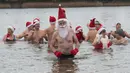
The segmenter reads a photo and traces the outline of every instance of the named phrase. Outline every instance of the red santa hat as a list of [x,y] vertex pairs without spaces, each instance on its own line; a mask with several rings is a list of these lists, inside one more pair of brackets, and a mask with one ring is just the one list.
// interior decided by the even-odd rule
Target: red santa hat
[[95,26],[95,19],[94,17],[91,21],[90,19],[90,24],[87,24],[87,27],[90,29],[96,29]]
[[33,21],[34,26],[36,24],[40,24],[40,19],[39,18],[35,18]]
[[82,28],[81,26],[77,26],[75,29],[76,33],[80,33],[78,32],[83,29]]
[[14,33],[15,29],[13,26],[12,26],[8,26],[8,29],[11,29]]
[[62,9],[62,10],[65,14],[65,9],[63,8]]
[[33,25],[32,22],[26,22],[26,26],[27,28]]
[[58,15],[58,21],[62,21],[61,20],[67,21],[66,16],[64,12],[66,12],[61,8],[61,4],[59,4],[59,8]]
[[50,16],[49,19],[50,24],[54,24],[56,22],[56,18],[54,16]]

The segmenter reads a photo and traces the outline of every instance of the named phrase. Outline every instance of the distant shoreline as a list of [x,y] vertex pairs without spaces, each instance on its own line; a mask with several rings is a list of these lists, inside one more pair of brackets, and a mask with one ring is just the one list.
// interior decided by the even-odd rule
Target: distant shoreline
[[26,2],[22,3],[21,4],[19,3],[0,3],[0,8],[57,8],[58,6],[58,4],[62,4],[63,7],[101,7],[106,6],[104,7],[115,6],[130,6],[130,2],[110,2],[106,3],[100,2],[65,2],[61,3],[55,2]]

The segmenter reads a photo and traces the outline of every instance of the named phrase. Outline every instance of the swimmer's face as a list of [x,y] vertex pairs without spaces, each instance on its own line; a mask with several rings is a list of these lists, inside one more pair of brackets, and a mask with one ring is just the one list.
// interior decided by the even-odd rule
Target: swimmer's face
[[51,26],[55,27],[55,23],[51,23]]
[[67,26],[67,22],[63,20],[58,22],[60,28],[65,28]]
[[100,28],[100,25],[99,24],[95,24],[96,29],[97,28]]
[[119,23],[116,24],[116,29],[117,29],[121,28],[121,24]]
[[77,31],[80,33],[84,31],[81,29]]
[[34,25],[31,26],[27,28],[30,30],[31,30],[35,27],[34,26]]
[[8,29],[8,33],[11,34],[14,32],[9,28]]
[[107,30],[102,30],[101,34],[104,36],[107,34],[106,31]]
[[35,29],[39,29],[40,28],[40,24],[38,23],[36,24],[35,25]]

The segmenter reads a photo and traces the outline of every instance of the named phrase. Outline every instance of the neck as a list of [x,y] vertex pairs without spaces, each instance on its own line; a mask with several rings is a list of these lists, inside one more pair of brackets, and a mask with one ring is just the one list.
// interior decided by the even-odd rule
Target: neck
[[88,29],[91,30],[96,30],[94,29]]
[[49,27],[54,28],[56,27],[52,25]]

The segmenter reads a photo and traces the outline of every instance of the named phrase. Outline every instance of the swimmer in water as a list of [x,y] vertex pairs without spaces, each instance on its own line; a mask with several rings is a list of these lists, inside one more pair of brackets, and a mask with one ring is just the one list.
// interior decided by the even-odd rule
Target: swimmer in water
[[12,26],[8,26],[7,30],[7,34],[4,36],[3,41],[7,41],[5,42],[12,41],[16,41],[16,36],[13,34],[15,30],[16,29]]
[[117,45],[127,45],[128,43],[128,42],[123,35],[124,35],[124,31],[122,29],[118,29],[117,31],[116,29],[115,35],[115,39],[113,39],[113,43]]
[[95,48],[93,49],[97,50],[108,49],[110,49],[110,47],[112,44],[111,40],[109,39],[108,38],[105,28],[100,28],[98,31],[98,32],[94,41],[92,44]]
[[77,32],[75,33],[77,38],[79,42],[80,43],[81,43],[85,40],[85,36],[84,36],[82,27],[81,26],[77,26],[75,30]]
[[122,29],[124,34],[120,35],[124,37],[130,38],[130,34],[129,34],[121,28],[121,24],[119,23],[117,23],[116,26],[116,31],[111,31],[111,34],[115,37],[116,37],[116,33],[115,33],[118,29]]
[[[53,16],[51,16],[49,17],[50,27],[46,29],[45,30],[48,37],[48,48],[51,48],[50,47],[50,45],[52,38],[53,33],[57,30],[55,30],[56,22],[56,18]],[[49,49],[49,50],[50,50],[50,49]]]
[[38,18],[36,18],[33,20],[34,30],[30,31],[28,37],[28,38],[30,41],[30,43],[35,44],[43,44],[44,42],[44,38],[46,38],[46,34],[45,30],[41,30],[40,27],[40,19]]
[[[79,43],[77,38],[74,32],[70,27],[69,25],[69,21],[66,19],[64,14],[60,6],[59,8],[58,19],[58,23],[56,32],[53,33],[55,34],[53,34],[50,47],[57,58],[61,59],[68,58],[74,58],[74,56],[78,53],[79,49],[78,51],[79,45]],[[55,48],[54,45],[56,41],[58,44],[58,49]],[[73,46],[74,44],[75,42],[75,47]]]
[[28,21],[27,23],[26,21],[26,27],[27,29],[21,33],[22,34],[16,35],[17,40],[18,39],[20,39],[24,37],[25,42],[26,41],[30,40],[28,38],[29,32],[33,30],[34,26],[33,23]]
[[95,21],[95,17],[94,20],[93,18],[87,26],[89,29],[89,30],[85,39],[87,41],[91,43],[93,43],[94,40],[96,36],[97,32],[94,22]]

